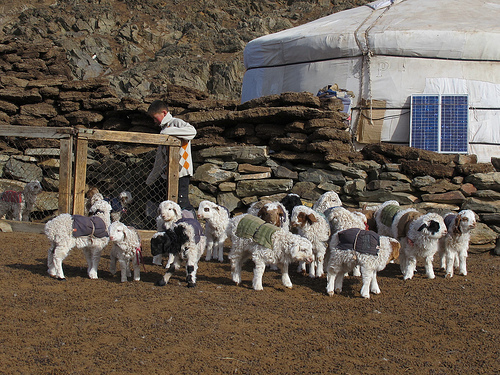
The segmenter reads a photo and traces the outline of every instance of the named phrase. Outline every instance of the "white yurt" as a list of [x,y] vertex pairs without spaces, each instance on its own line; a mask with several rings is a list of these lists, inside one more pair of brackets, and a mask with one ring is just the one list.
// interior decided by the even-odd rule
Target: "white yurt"
[[[413,112],[414,96],[438,98],[451,96],[466,97],[465,128],[457,127],[458,137],[466,135],[467,149],[459,152],[476,154],[480,162],[488,162],[493,157],[500,157],[500,0],[379,0],[363,6],[339,12],[309,23],[250,41],[244,51],[245,72],[242,90],[242,102],[258,97],[286,92],[317,92],[326,86],[333,85],[340,93],[351,92],[351,127],[361,148],[364,143],[383,142],[412,145],[411,134],[426,132],[426,119],[418,122],[416,114],[425,115],[429,107]],[[434,114],[442,122],[450,116]],[[443,130],[447,124],[443,122]]]

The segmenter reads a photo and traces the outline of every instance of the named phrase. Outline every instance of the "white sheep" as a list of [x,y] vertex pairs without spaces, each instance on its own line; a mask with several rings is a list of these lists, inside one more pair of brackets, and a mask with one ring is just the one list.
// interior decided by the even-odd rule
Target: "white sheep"
[[412,208],[399,211],[395,216],[392,225],[392,236],[400,241],[401,245],[400,257],[399,258],[401,270],[403,274],[404,280],[411,279],[414,275],[417,263],[417,258],[423,258],[425,262],[425,266],[426,274],[429,279],[434,279],[433,260],[435,254],[438,250],[438,240],[445,235],[447,231],[443,219],[439,214],[431,212],[426,214],[422,214]]
[[107,230],[110,224],[110,219],[111,205],[103,200],[99,200],[91,207],[90,211],[91,217],[79,215],[61,214],[45,224],[45,233],[51,244],[49,249],[47,262],[49,275],[60,280],[65,280],[62,266],[62,262],[73,248],[82,248],[87,261],[88,267],[87,271],[89,278],[94,279],[98,278],[97,274],[98,266],[103,248],[108,244],[109,238]]
[[262,277],[265,270],[266,264],[275,264],[281,269],[282,275],[282,282],[285,287],[292,288],[292,284],[288,272],[288,268],[291,263],[297,261],[313,262],[314,258],[311,242],[307,239],[266,222],[255,216],[248,214],[244,214],[235,217],[230,220],[230,224],[228,228],[228,233],[232,241],[229,257],[231,263],[232,279],[238,286],[241,282],[241,272],[244,262],[249,259],[252,259],[255,265],[254,269],[253,286],[253,290],[263,290]]
[[37,197],[42,191],[42,187],[39,181],[32,181],[26,184],[22,192],[19,192],[11,190],[4,191],[0,196],[0,217],[6,216],[8,218],[19,221],[29,221],[30,215],[33,210]]
[[200,202],[197,213],[198,219],[204,219],[206,223],[205,225],[206,247],[206,256],[205,260],[209,261],[213,258],[218,260],[219,262],[223,262],[223,251],[224,243],[227,237],[227,229],[229,222],[229,213],[228,209],[210,201],[206,200]]
[[377,280],[377,272],[383,270],[390,261],[398,258],[399,254],[400,246],[399,242],[391,237],[381,236],[374,232],[354,228],[335,233],[330,240],[330,257],[327,266],[327,285],[326,290],[328,295],[332,296],[336,293],[340,294],[342,290],[342,286],[345,275],[356,267],[360,268],[362,279],[361,297],[370,298],[370,293],[379,294],[380,290]]
[[339,196],[338,195],[335,191],[329,191],[324,193],[323,193],[314,204],[312,208],[316,211],[322,213],[329,208],[334,207],[342,206],[342,203]]
[[472,229],[476,227],[476,219],[473,210],[462,210],[456,214],[450,213],[444,216],[444,221],[447,228],[447,234],[439,240],[438,256],[440,260],[441,268],[446,270],[445,278],[449,278],[453,277],[454,268],[458,269],[460,275],[467,275],[466,260],[468,253],[470,238]]
[[154,256],[167,256],[168,258],[166,266],[167,270],[164,276],[154,284],[160,286],[166,285],[176,269],[180,268],[182,260],[186,260],[186,280],[189,287],[195,287],[198,263],[206,247],[206,237],[203,235],[201,226],[197,220],[193,218],[185,218],[180,220],[168,229],[155,233],[151,239],[151,251]]
[[121,275],[121,282],[127,282],[127,277],[131,277],[131,271],[129,265],[131,260],[134,273],[134,281],[140,281],[140,265],[142,261],[142,257],[141,240],[139,234],[135,228],[127,226],[119,221],[114,221],[109,228],[109,238],[113,243],[110,253],[110,271],[114,276],[117,271],[117,261],[120,265]]
[[[311,278],[323,276],[324,271],[324,259],[328,245],[328,241],[330,237],[330,226],[324,215],[304,205],[294,206],[291,217],[291,224],[292,228],[297,228],[298,234],[310,241],[313,247],[314,261],[310,265],[309,275]],[[305,262],[299,262],[298,272],[306,273],[306,266]]]
[[[156,219],[157,228],[157,232],[161,232],[174,226],[176,222],[182,218],[182,211],[179,205],[175,202],[168,200],[161,202],[158,208],[158,215]],[[162,256],[161,254],[153,256],[153,264],[160,265],[161,267]]]

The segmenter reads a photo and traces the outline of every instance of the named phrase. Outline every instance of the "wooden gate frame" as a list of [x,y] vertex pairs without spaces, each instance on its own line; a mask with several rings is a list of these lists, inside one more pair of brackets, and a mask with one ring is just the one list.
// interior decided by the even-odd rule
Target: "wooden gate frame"
[[[84,214],[86,176],[88,141],[103,141],[129,143],[146,144],[161,146],[167,146],[168,164],[165,173],[167,177],[167,194],[166,199],[177,202],[178,196],[179,162],[179,155],[181,143],[176,137],[160,134],[114,131],[81,128],[63,127],[39,127],[4,125],[0,125],[0,136],[7,136],[33,138],[60,139],[60,147],[59,188],[58,213]],[[74,159],[75,164],[74,175],[72,166]],[[75,154],[72,153],[75,147]]]

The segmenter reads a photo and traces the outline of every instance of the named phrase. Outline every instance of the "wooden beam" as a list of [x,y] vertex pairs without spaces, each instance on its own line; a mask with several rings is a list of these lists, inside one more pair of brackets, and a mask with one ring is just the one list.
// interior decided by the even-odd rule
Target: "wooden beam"
[[0,222],[0,226],[2,227],[2,231],[7,232],[19,232],[36,233],[43,234],[44,232],[45,224],[41,223],[35,223],[24,221],[5,220],[1,219]]
[[60,156],[59,179],[59,196],[58,213],[71,213],[72,193],[71,195],[72,181],[72,170],[73,148],[73,137],[66,139],[60,139]]
[[179,172],[179,157],[180,147],[167,147],[168,158],[168,162],[166,174],[167,178],[167,195],[166,199],[171,201],[178,202],[178,194]]
[[4,125],[0,125],[0,136],[13,136],[17,137],[38,138],[47,138],[56,139],[69,138],[73,134],[77,131],[73,128],[63,127],[62,128],[56,127],[42,127],[26,126]]
[[82,139],[78,138],[76,142],[75,170],[74,183],[74,191],[73,212],[71,213],[78,215],[84,215],[85,193],[86,178],[87,156],[88,142],[86,139]]
[[136,143],[171,146],[180,146],[181,143],[179,139],[175,137],[161,134],[156,134],[132,132],[116,131],[111,131],[95,129],[79,129],[78,138],[83,139],[97,141],[110,141],[115,142]]

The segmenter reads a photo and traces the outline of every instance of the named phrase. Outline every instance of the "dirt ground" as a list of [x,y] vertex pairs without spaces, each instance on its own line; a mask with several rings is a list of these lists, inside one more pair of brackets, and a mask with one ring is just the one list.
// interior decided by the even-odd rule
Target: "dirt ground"
[[143,245],[145,264],[139,282],[120,283],[119,275],[112,276],[109,271],[109,247],[104,250],[99,269],[99,280],[87,279],[85,261],[81,250],[73,250],[63,264],[67,281],[57,281],[46,274],[47,238],[42,234],[0,233],[2,252],[0,263],[0,374],[201,374],[479,374],[492,374],[500,372],[500,257],[485,253],[471,253],[468,259],[469,275],[445,279],[441,270],[435,280],[426,280],[421,271],[411,280],[403,281],[398,264],[390,264],[378,275],[382,293],[367,300],[360,297],[360,278],[347,277],[342,294],[329,298],[325,293],[326,279],[313,279],[291,272],[293,290],[283,288],[278,272],[267,271],[264,276],[264,291],[251,290],[252,264],[248,263],[242,275],[244,285],[236,286],[231,282],[229,262],[200,262],[197,288],[186,288],[184,269],[175,274],[165,287],[153,285],[165,272],[160,266],[152,265],[148,240]]

